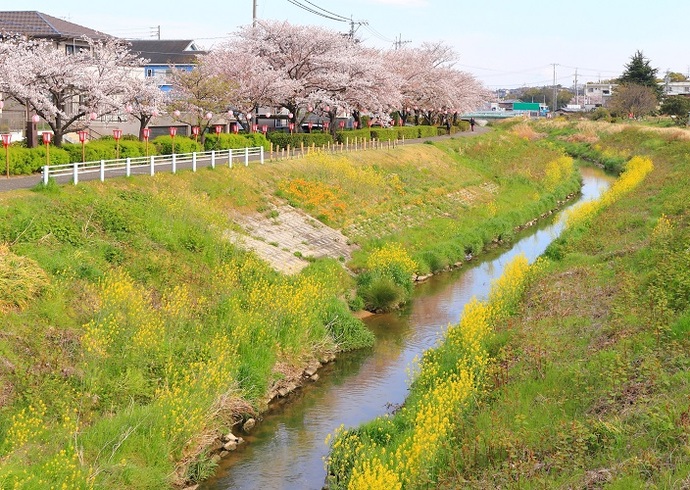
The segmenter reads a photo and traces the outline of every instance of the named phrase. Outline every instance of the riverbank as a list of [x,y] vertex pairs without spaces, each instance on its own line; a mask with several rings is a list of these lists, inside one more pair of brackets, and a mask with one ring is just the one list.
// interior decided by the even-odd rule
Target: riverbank
[[[568,229],[551,247],[523,291],[510,273],[502,283],[514,284],[520,300],[504,319],[492,320],[493,304],[466,309],[460,328],[451,326],[443,346],[423,357],[410,400],[396,415],[341,434],[336,441],[330,467],[333,488],[399,488],[401,482],[412,488],[610,488],[683,487],[690,480],[690,459],[686,450],[688,431],[688,313],[688,209],[686,195],[689,163],[688,133],[653,131],[606,125],[588,126],[590,141],[583,143],[581,123],[568,124],[559,121],[534,127],[556,144],[587,144],[591,154],[625,159],[626,172],[601,202],[585,206],[571,216]],[[431,448],[425,443],[444,430]],[[415,444],[407,444],[407,435],[414,435]],[[479,325],[491,326],[489,334]]]
[[337,259],[315,259],[297,275],[285,276],[227,241],[226,232],[247,233],[232,216],[260,212],[279,220],[272,205],[287,202],[346,235],[357,249],[346,266],[359,273],[369,269],[373,254],[385,270],[401,256],[378,253],[393,243],[419,275],[437,271],[479,250],[497,236],[508,240],[516,227],[552,208],[555,202],[577,189],[577,179],[556,149],[538,147],[512,133],[467,140],[451,139],[435,143],[333,157],[322,155],[255,168],[235,168],[116,180],[109,183],[4,193],[0,229],[6,284],[1,302],[7,321],[0,337],[2,369],[0,477],[19,486],[64,481],[76,488],[157,488],[206,478],[216,465],[206,451],[212,438],[228,432],[239,414],[243,419],[265,406],[267,394],[293,371],[322,356],[371,344],[371,335],[346,309],[356,304],[354,280]]

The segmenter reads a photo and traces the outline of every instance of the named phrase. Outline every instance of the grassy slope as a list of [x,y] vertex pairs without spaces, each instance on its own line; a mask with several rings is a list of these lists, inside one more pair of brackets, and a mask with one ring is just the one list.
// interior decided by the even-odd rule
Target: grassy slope
[[[514,227],[549,209],[578,185],[571,175],[545,175],[544,168],[560,154],[546,145],[535,149],[523,139],[507,134],[482,139],[413,146],[384,152],[364,152],[337,158],[320,156],[259,167],[203,170],[196,174],[164,175],[0,195],[1,263],[3,325],[0,334],[0,486],[41,487],[47,481],[68,481],[73,488],[160,488],[162,484],[202,476],[210,467],[182,464],[197,456],[206,434],[216,434],[235,412],[260,407],[268,385],[282,377],[276,366],[301,365],[312,353],[359,347],[371,340],[358,323],[346,318],[343,301],[353,283],[333,262],[316,263],[295,278],[280,277],[250,255],[233,248],[222,239],[222,230],[234,227],[228,213],[267,209],[270,201],[285,198],[338,228],[356,230],[358,222],[371,224],[349,234],[366,250],[352,265],[361,267],[368,251],[387,240],[401,241],[416,258],[430,257],[419,265],[429,270],[459,260],[503,232],[508,239]],[[407,226],[395,228],[400,208],[408,218]],[[296,192],[293,183],[307,182],[307,193]],[[469,196],[463,203],[454,198],[469,189]]]
[[603,133],[589,142],[602,156],[643,154],[651,157],[656,168],[636,190],[595,218],[590,227],[569,230],[548,252],[555,260],[528,294],[521,314],[508,323],[498,337],[505,343],[496,353],[497,359],[492,385],[451,441],[446,473],[440,478],[442,488],[684,488],[690,481],[690,453],[688,449],[690,380],[689,374],[690,286],[688,245],[690,241],[687,190],[690,186],[690,144],[686,133],[614,129],[600,126]]

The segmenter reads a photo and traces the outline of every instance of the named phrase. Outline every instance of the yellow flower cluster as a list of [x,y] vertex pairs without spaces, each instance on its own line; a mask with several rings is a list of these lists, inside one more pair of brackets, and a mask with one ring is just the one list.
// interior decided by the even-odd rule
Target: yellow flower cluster
[[402,489],[402,483],[398,478],[396,473],[386,467],[377,457],[370,461],[365,461],[360,468],[355,468],[352,473],[348,488],[353,490],[357,489],[384,490],[398,490]]
[[46,412],[46,406],[42,400],[38,400],[33,404],[23,409],[12,417],[11,425],[8,429],[5,439],[7,447],[5,448],[7,452],[20,448],[29,442],[39,439],[47,430],[44,423],[44,419]]
[[611,205],[620,199],[624,195],[636,188],[653,169],[653,164],[650,159],[638,156],[634,156],[626,165],[626,169],[608,190],[598,200],[586,202],[572,210],[568,215],[567,222],[568,226],[586,222],[602,209]]
[[418,266],[416,262],[411,258],[406,250],[399,243],[387,243],[382,247],[372,252],[367,259],[366,267],[370,270],[378,270],[385,271],[394,266],[400,267],[404,271],[411,274],[417,270]]
[[574,167],[572,158],[564,155],[547,163],[545,173],[544,184],[548,190],[554,190],[558,185],[572,174]]
[[342,192],[339,187],[321,182],[302,179],[294,179],[288,182],[281,182],[278,187],[289,199],[297,202],[301,206],[308,210],[313,210],[316,214],[325,216],[329,219],[333,219],[336,215],[341,213],[346,209],[346,205],[341,199]]

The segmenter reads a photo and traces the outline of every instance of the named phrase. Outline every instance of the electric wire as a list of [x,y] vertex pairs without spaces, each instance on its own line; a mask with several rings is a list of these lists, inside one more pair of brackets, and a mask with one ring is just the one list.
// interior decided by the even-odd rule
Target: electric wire
[[341,15],[331,12],[319,6],[308,0],[301,0],[303,1],[322,11],[335,17],[338,17],[343,19],[346,21],[350,21],[350,19]]
[[340,22],[349,22],[349,19],[339,18],[330,16],[315,10],[300,3],[296,0],[286,0],[290,3],[304,10],[319,16],[332,20]]

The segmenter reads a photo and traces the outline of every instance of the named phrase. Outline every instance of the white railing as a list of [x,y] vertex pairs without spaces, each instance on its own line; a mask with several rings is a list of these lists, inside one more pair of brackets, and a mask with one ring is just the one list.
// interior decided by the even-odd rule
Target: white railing
[[74,184],[78,184],[80,175],[93,174],[98,174],[100,181],[104,181],[108,174],[117,176],[147,173],[151,175],[155,174],[157,168],[170,167],[175,174],[179,165],[191,166],[192,170],[196,171],[198,164],[209,165],[213,168],[217,165],[226,164],[230,167],[237,162],[241,162],[248,167],[250,159],[257,160],[264,165],[264,147],[250,147],[239,149],[217,150],[179,154],[165,155],[158,155],[147,157],[130,157],[122,159],[93,161],[89,162],[78,162],[67,164],[45,165],[42,170],[42,182],[47,185],[51,177],[71,176]]

